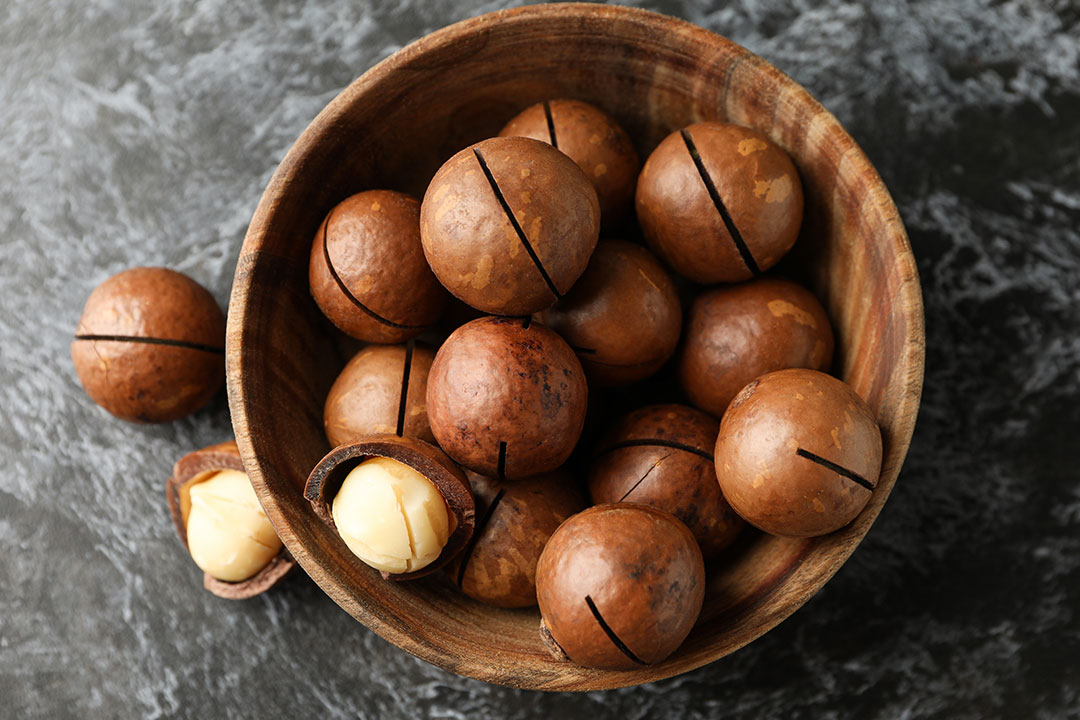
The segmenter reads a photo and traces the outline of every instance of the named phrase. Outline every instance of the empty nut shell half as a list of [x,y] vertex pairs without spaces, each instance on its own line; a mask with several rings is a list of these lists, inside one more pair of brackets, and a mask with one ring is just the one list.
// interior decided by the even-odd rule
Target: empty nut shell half
[[[166,495],[172,519],[181,542],[188,548],[187,521],[191,507],[190,492],[192,487],[223,470],[245,472],[236,442],[231,440],[189,453],[175,463],[172,476],[166,482]],[[204,572],[204,588],[220,598],[237,600],[253,597],[270,589],[295,568],[296,563],[286,548],[282,547],[281,551],[256,574],[240,582],[224,582]]]
[[[413,572],[393,573],[379,571],[384,579],[400,581],[416,579],[434,572],[448,563],[462,550],[472,536],[475,524],[475,502],[466,477],[460,468],[441,450],[419,439],[385,434],[368,436],[351,443],[337,447],[321,459],[310,474],[303,492],[321,521],[338,531],[333,515],[333,503],[348,474],[365,460],[376,458],[388,458],[411,468],[432,483],[442,496],[452,520],[450,532],[442,551],[434,561]],[[353,556],[347,547],[342,554]],[[357,564],[364,564],[358,557]]]

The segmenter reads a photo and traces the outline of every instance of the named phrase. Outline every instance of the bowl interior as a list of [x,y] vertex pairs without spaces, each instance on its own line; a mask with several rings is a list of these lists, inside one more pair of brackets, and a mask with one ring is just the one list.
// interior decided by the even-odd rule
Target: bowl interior
[[[284,542],[306,571],[348,612],[389,641],[438,666],[490,682],[541,689],[596,689],[635,684],[681,673],[729,653],[769,630],[800,606],[829,579],[863,537],[888,496],[909,443],[921,390],[923,352],[922,307],[915,264],[894,204],[867,159],[833,117],[787,76],[732,42],[684,22],[639,10],[593,5],[549,5],[494,13],[451,26],[408,46],[355,81],[321,113],[293,147],[268,186],[249,229],[238,264],[229,315],[227,358],[229,398],[238,444],[262,502]],[[614,115],[637,141],[642,158],[668,133],[698,120],[719,119],[756,127],[789,151],[803,178],[806,200],[805,221],[789,265],[805,278],[825,304],[838,337],[833,372],[851,384],[876,412],[884,436],[885,458],[880,483],[865,511],[850,526],[820,539],[784,539],[750,533],[709,576],[704,613],[682,649],[662,664],[627,672],[591,671],[552,659],[539,641],[537,612],[497,610],[467,599],[440,576],[410,583],[387,583],[353,557],[337,535],[319,521],[301,492],[308,473],[329,449],[320,418],[329,386],[347,358],[307,292],[309,245],[324,214],[346,196],[367,188],[389,188],[421,195],[439,165],[463,146],[495,134],[510,117],[529,104],[557,96],[590,101]]]

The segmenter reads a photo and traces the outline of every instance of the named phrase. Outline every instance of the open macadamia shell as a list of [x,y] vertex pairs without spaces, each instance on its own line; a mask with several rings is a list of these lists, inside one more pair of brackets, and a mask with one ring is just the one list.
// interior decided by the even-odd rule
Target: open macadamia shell
[[701,284],[745,281],[774,266],[794,244],[803,218],[803,192],[798,172],[787,154],[763,133],[753,129],[728,123],[710,121],[697,123],[670,134],[657,146],[643,167],[636,190],[636,210],[643,233],[653,249],[682,276]]
[[136,267],[114,275],[97,287],[87,299],[71,345],[71,357],[80,380],[89,398],[115,416],[132,422],[159,423],[182,419],[208,403],[224,382],[225,317],[210,292],[187,276],[166,268]]
[[770,372],[790,368],[807,368],[827,372],[831,363],[834,346],[834,335],[827,315],[821,304],[811,292],[797,283],[781,278],[761,278],[735,286],[710,288],[697,297],[691,306],[678,362],[679,381],[687,396],[695,406],[719,418],[737,393],[753,379]]
[[373,343],[400,343],[421,333],[437,321],[446,304],[446,294],[427,264],[420,241],[420,202],[409,195],[389,190],[369,190],[348,197],[330,211],[316,232],[309,261],[309,279],[311,294],[322,311],[335,326],[352,337]]
[[420,218],[423,249],[432,270],[446,288],[458,298],[483,312],[502,315],[526,315],[548,307],[569,291],[585,269],[599,236],[600,210],[595,190],[582,170],[571,159],[548,144],[522,136],[486,139],[455,154],[438,170],[425,193]]
[[568,472],[556,471],[514,481],[503,481],[467,472],[477,503],[477,522],[473,537],[464,550],[448,568],[452,580],[469,597],[493,606],[512,608],[536,606],[536,567],[541,553],[551,535],[565,519],[587,508],[587,501]]
[[429,375],[427,397],[428,417],[434,434],[441,448],[457,462],[482,475],[514,479],[556,469],[568,459],[582,433],[588,402],[588,391],[583,370],[575,353],[557,333],[528,318],[487,317],[467,323],[454,332],[439,349]]
[[503,137],[516,136],[527,137],[549,143],[571,158],[583,171],[595,188],[599,200],[602,227],[608,230],[622,224],[631,206],[640,165],[640,161],[629,135],[609,115],[593,105],[576,100],[556,99],[532,105],[510,120],[498,134]]
[[731,544],[745,524],[727,503],[717,481],[713,453],[720,424],[707,414],[686,405],[668,404],[650,406],[634,411],[620,420],[599,445],[589,470],[588,487],[592,501],[597,504],[628,502],[650,505],[675,515],[692,531],[706,559],[714,557]]
[[[185,548],[188,549],[187,521],[190,510],[190,491],[193,486],[211,477],[219,471],[230,470],[245,472],[236,442],[231,440],[189,453],[175,463],[172,476],[166,481],[166,495],[172,519],[178,535]],[[280,552],[260,571],[248,579],[238,582],[228,582],[220,580],[204,572],[203,583],[206,590],[221,598],[236,600],[253,597],[270,589],[295,568],[296,563],[284,546]]]
[[324,404],[323,420],[328,440],[333,447],[344,444],[365,436],[390,433],[419,438],[430,443],[435,443],[428,420],[426,406],[427,379],[435,354],[433,348],[417,343],[403,345],[372,345],[362,349],[346,364],[332,386]]
[[374,570],[343,546],[342,555],[355,559],[356,563],[373,572],[380,572],[383,578],[398,581],[415,579],[433,573],[451,561],[466,545],[473,534],[475,523],[475,503],[467,478],[459,467],[440,449],[419,439],[388,434],[369,436],[336,448],[326,455],[311,471],[303,492],[319,518],[336,531],[337,527],[332,515],[333,501],[350,471],[366,459],[377,457],[389,458],[410,467],[431,482],[443,497],[454,522],[453,528],[441,553],[433,562],[413,572],[391,573]]
[[539,314],[540,321],[564,337],[577,354],[590,380],[602,385],[623,385],[639,381],[655,373],[673,355],[679,340],[682,321],[681,305],[674,282],[654,256],[645,247],[620,240],[604,240],[599,243],[585,272],[567,295],[555,305]]
[[594,506],[570,518],[557,529],[544,549],[537,567],[537,595],[543,623],[542,634],[576,664],[594,668],[630,670],[663,661],[681,645],[700,614],[704,596],[705,572],[701,552],[691,532],[673,515],[646,505],[623,503]]
[[721,489],[734,510],[753,525],[766,532],[782,536],[805,537],[828,534],[850,523],[864,509],[877,484],[882,462],[882,437],[873,413],[849,385],[827,374],[807,369],[789,369],[770,373],[751,382],[736,396],[723,417],[715,448],[716,471]]

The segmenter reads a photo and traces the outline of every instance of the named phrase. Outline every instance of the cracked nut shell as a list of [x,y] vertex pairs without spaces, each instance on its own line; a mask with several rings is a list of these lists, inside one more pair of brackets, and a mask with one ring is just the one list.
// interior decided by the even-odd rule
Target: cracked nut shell
[[531,105],[509,121],[498,136],[522,136],[549,143],[571,158],[584,172],[597,192],[603,229],[618,227],[625,219],[632,202],[641,161],[627,133],[607,114],[595,106],[581,101],[565,99],[558,99]]
[[[310,474],[303,492],[319,518],[337,532],[332,506],[335,498],[349,472],[365,460],[380,457],[394,460],[411,468],[431,482],[444,498],[449,514],[453,517],[452,529],[440,555],[432,562],[413,572],[397,573],[379,572],[384,579],[399,581],[416,579],[437,571],[451,561],[466,545],[473,533],[475,524],[475,502],[467,479],[462,471],[442,450],[419,439],[385,434],[368,436],[334,449],[320,460]],[[375,571],[357,557],[355,562],[367,570]],[[346,547],[342,554],[351,557],[356,556]]]
[[655,373],[673,354],[678,344],[682,321],[681,305],[673,281],[653,255],[644,247],[620,240],[605,240],[599,243],[585,272],[569,293],[555,305],[539,315],[541,321],[564,337],[577,353],[590,380],[605,385],[623,385],[639,381]]
[[421,333],[437,321],[446,303],[446,294],[426,262],[420,240],[419,221],[420,203],[410,195],[387,190],[370,190],[350,196],[332,209],[320,225],[313,241],[309,264],[309,283],[312,296],[324,314],[338,329],[355,338],[373,343],[400,343]]
[[545,142],[519,137],[486,139],[455,154],[439,169],[427,189],[421,209],[421,234],[424,252],[436,276],[451,293],[474,308],[493,314],[524,316],[550,306],[572,286],[585,269],[599,234],[600,211],[596,193],[583,171],[572,160]]
[[115,416],[132,422],[163,423],[183,418],[205,405],[224,383],[224,361],[225,317],[211,294],[188,276],[165,268],[135,267],[112,276],[92,291],[83,310],[70,350],[75,369],[89,398]]
[[673,515],[652,507],[630,503],[595,506],[570,518],[557,529],[542,552],[537,569],[537,594],[542,620],[542,637],[578,665],[603,669],[633,669],[663,661],[681,645],[701,611],[704,596],[705,574],[701,552],[691,532]]
[[706,559],[710,559],[731,544],[744,526],[744,522],[732,509],[723,496],[717,480],[712,453],[720,423],[704,413],[683,405],[671,404],[645,407],[631,413],[622,419],[600,445],[590,468],[588,485],[593,503],[633,502],[653,506],[675,515],[692,531]]
[[559,335],[539,323],[519,318],[487,317],[467,323],[450,335],[437,352],[428,378],[427,405],[432,432],[444,451],[462,465],[482,475],[515,479],[556,469],[566,461],[580,437],[586,413],[588,392],[582,366],[573,351]]
[[390,433],[419,438],[430,443],[435,443],[427,418],[426,397],[427,378],[435,353],[430,347],[418,343],[414,345],[373,345],[360,350],[345,366],[332,386],[325,402],[323,418],[327,437],[332,446],[341,445],[367,435]]
[[585,499],[568,473],[559,471],[507,482],[467,472],[477,503],[477,526],[471,542],[449,568],[451,576],[462,591],[471,598],[494,606],[512,608],[536,606],[536,566],[540,555],[550,536],[563,521],[587,507]]
[[702,293],[692,304],[678,364],[680,384],[690,400],[695,406],[719,418],[738,391],[755,378],[773,371],[789,368],[805,368],[826,371],[831,363],[834,344],[833,332],[824,308],[811,292],[797,283],[779,278],[763,278],[735,286],[713,288]]
[[720,486],[731,507],[751,524],[770,534],[803,537],[827,534],[850,523],[865,508],[879,477],[882,459],[882,438],[873,413],[849,385],[824,373],[805,369],[788,369],[766,374],[747,385],[734,399],[724,415],[715,447],[716,469]]
[[[786,153],[761,132],[737,125],[710,121],[693,124],[666,137],[647,159],[638,181],[635,200],[638,218],[644,235],[656,253],[683,276],[700,284],[744,281],[774,266],[796,241],[803,214],[803,193],[798,173]],[[731,233],[690,151],[689,144],[693,143],[703,168],[736,232]]]
[[[166,496],[172,519],[180,541],[188,549],[187,521],[191,506],[190,491],[193,486],[223,470],[245,472],[236,442],[232,440],[194,451],[181,458],[175,463],[172,476],[166,481]],[[207,573],[203,572],[203,584],[206,590],[219,597],[237,600],[253,597],[270,589],[295,568],[296,563],[284,546],[279,553],[255,575],[238,582],[228,582],[217,579]]]

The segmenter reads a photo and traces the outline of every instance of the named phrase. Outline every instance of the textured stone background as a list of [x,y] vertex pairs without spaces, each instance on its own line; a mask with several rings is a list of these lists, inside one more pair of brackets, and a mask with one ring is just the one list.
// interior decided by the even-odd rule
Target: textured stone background
[[366,68],[413,38],[454,21],[511,3],[331,0],[297,3],[166,0],[4,0],[0,12],[0,622],[0,715],[31,718],[260,716],[498,718],[546,717],[951,718],[1080,718],[1080,215],[1080,7],[1075,1],[765,2],[702,3],[674,0],[644,4],[728,35],[788,71],[836,113],[876,163],[899,204],[917,255],[926,297],[928,358],[923,408],[908,461],[886,509],[863,545],[827,588],[788,621],[752,646],[696,672],[641,688],[584,695],[545,695],[507,690],[452,676],[400,652],[354,622],[300,574],[266,597],[235,604],[205,594],[170,525],[161,487],[177,455],[230,434],[224,397],[190,420],[155,428],[132,427],[108,417],[85,399],[70,366],[68,343],[85,296],[103,278],[131,264],[162,264],[185,271],[213,290],[223,306],[246,224],[277,161],[324,104]]

